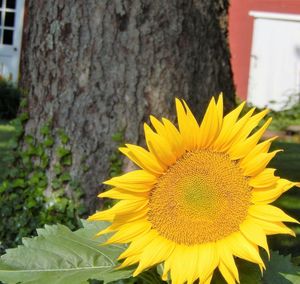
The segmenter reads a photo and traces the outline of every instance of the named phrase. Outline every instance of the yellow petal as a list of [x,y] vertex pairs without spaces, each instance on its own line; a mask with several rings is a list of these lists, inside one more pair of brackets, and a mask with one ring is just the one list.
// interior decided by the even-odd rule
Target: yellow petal
[[196,146],[198,141],[198,133],[199,125],[196,119],[188,106],[184,100],[183,99],[183,104],[186,110],[187,120],[189,132],[186,134],[190,137],[189,141],[190,145],[189,144],[189,149],[195,149]]
[[220,151],[225,151],[229,149],[232,144],[245,138],[240,138],[240,134],[244,128],[248,121],[250,121],[252,115],[255,109],[253,108],[249,111],[233,125],[229,126],[231,128],[229,129],[228,130],[228,134],[226,138],[222,144]]
[[[198,272],[199,261],[197,248],[194,246],[181,246],[181,250],[178,250],[177,259],[178,257],[178,264],[177,268],[173,266],[173,270],[176,269],[180,269],[181,273],[180,277],[177,278],[178,283],[182,283],[186,282],[192,284],[199,277]],[[182,259],[187,259],[190,261],[182,261]],[[180,263],[180,257],[181,259],[181,266]]]
[[294,186],[298,185],[297,184],[285,179],[279,179],[276,183],[276,184],[270,187],[264,188],[266,187],[256,188],[253,189],[251,201],[256,204],[265,204],[274,202],[277,198],[278,198],[285,192]]
[[118,224],[116,225],[128,223],[133,221],[141,219],[145,219],[147,212],[148,214],[149,209],[147,205],[145,205],[145,207],[140,208],[136,211],[128,212],[116,212],[113,220],[113,224]]
[[240,167],[243,169],[244,173],[245,176],[249,176],[249,177],[258,175],[259,174],[265,169],[268,164],[277,153],[281,151],[282,150],[278,150],[268,153],[263,153],[258,155],[254,158],[248,162],[244,165],[242,166],[240,163]]
[[198,124],[194,116],[189,108],[185,102],[183,100],[182,102],[178,99],[176,99],[176,106],[178,123],[179,129],[183,139],[184,145],[186,150],[194,149],[197,141],[197,138]]
[[139,212],[134,212],[134,214],[130,213],[132,214],[120,215],[116,214],[114,219],[112,225],[111,225],[105,229],[97,233],[96,236],[100,236],[105,234],[113,232],[122,228],[125,224],[129,224],[130,222],[139,221],[144,221],[146,220],[147,210],[143,210]]
[[[234,136],[233,130],[232,128],[234,127],[238,117],[245,103],[245,102],[239,105],[239,106],[224,117],[221,130],[220,133],[213,144],[212,148],[220,151],[224,149],[222,146],[227,144]],[[252,116],[250,112],[249,117]]]
[[258,188],[265,188],[270,187],[276,184],[280,177],[276,177],[274,174],[276,170],[277,169],[267,168],[262,171],[262,172],[255,176],[249,179],[249,184],[251,187]]
[[253,149],[261,138],[263,134],[267,128],[270,124],[272,119],[270,117],[267,121],[261,128],[248,138],[244,140],[239,141],[232,145],[228,151],[229,155],[232,160],[236,160],[240,159],[248,155],[250,149]]
[[151,190],[153,186],[157,181],[157,177],[154,175],[144,170],[136,170],[117,177],[115,177],[111,179],[104,182],[103,181],[104,184],[113,186],[119,188],[125,189],[130,191],[139,192],[147,192]]
[[169,271],[170,271],[171,279],[172,279],[172,283],[183,283],[185,280],[185,275],[182,271],[182,256],[184,252],[183,246],[178,244],[165,262],[164,265],[163,279],[167,277]]
[[118,243],[126,243],[132,241],[133,238],[137,236],[141,236],[141,235],[146,233],[150,230],[152,225],[147,221],[139,221],[137,222],[133,222],[125,225],[111,237],[107,240],[105,244]]
[[122,269],[126,267],[130,266],[138,262],[139,260],[139,255],[136,255],[129,257],[124,260],[123,263],[118,266],[117,269]]
[[176,161],[176,157],[173,153],[171,148],[168,142],[164,137],[157,134],[153,132],[151,128],[145,123],[144,125],[144,129],[146,141],[148,148],[150,151],[156,158],[165,169],[164,165],[165,166],[169,166],[175,163]]
[[141,236],[139,236],[133,240],[132,241],[128,248],[118,257],[119,260],[130,257],[136,255],[140,255],[142,252],[145,246],[149,244],[153,239],[157,237],[158,234],[157,233],[155,230],[151,230]]
[[266,236],[264,232],[261,228],[261,227],[256,224],[256,223],[251,220],[253,219],[246,219],[240,226],[240,230],[245,237],[250,241],[260,246],[265,249],[269,257],[270,257],[269,248],[267,242]]
[[207,281],[210,276],[218,265],[220,260],[217,247],[216,248],[216,243],[206,243],[198,246],[198,258],[199,264],[198,271],[200,279],[200,283],[202,281]]
[[224,263],[221,261],[218,266],[221,273],[224,278],[228,284],[234,284],[236,283],[235,278],[234,276]]
[[213,273],[211,274],[201,283],[206,284],[210,284],[213,276]]
[[265,268],[265,266],[259,254],[258,246],[248,241],[241,233],[237,232],[232,234],[226,238],[226,241],[230,247],[234,255],[236,255],[236,256],[254,263],[257,263],[260,267]]
[[150,115],[150,119],[151,123],[156,131],[159,135],[164,137],[167,141],[168,139],[168,137],[165,127],[162,122],[161,122],[156,118],[154,116]]
[[135,145],[127,144],[126,143],[127,148],[125,147],[120,147],[119,150],[136,164],[143,169],[155,175],[161,175],[165,170],[160,164],[154,156],[143,148]]
[[252,218],[254,222],[260,226],[264,231],[267,235],[282,234],[288,234],[295,237],[296,236],[294,232],[284,224],[280,222],[275,222],[264,220],[257,218],[249,216],[246,218]]
[[[172,283],[176,283],[181,284],[187,281],[189,283],[193,283],[196,279],[200,277],[200,283],[209,283],[210,276],[218,264],[218,259],[216,255],[216,250],[210,251],[215,246],[208,244],[207,248],[205,245],[199,249],[199,246],[190,246],[176,245],[176,246],[173,252],[165,262],[164,268],[163,279],[167,279],[168,272],[171,271],[170,276],[171,274]],[[182,259],[189,259],[189,261],[182,261]]]
[[297,220],[291,217],[285,213],[280,209],[274,206],[270,205],[252,205],[251,207],[250,205],[248,212],[251,216],[265,220],[276,222],[290,222],[299,223]]
[[221,92],[218,99],[216,106],[217,110],[218,118],[219,131],[222,127],[223,121],[223,93]]
[[240,163],[241,167],[243,167],[249,162],[254,159],[259,155],[263,153],[267,153],[269,151],[271,144],[277,137],[273,137],[258,144],[242,159],[241,159]]
[[100,220],[98,221],[103,220],[112,221],[115,217],[116,213],[120,214],[129,212],[130,213],[138,211],[142,209],[148,204],[148,200],[123,200],[121,201],[120,201],[115,205],[111,208],[103,211],[99,211],[97,212],[93,215],[88,218],[88,220],[95,221]]
[[198,140],[198,148],[206,148],[210,146],[215,139],[218,134],[219,136],[220,128],[221,130],[221,125],[219,125],[219,116],[218,109],[216,105],[215,100],[216,99],[212,98],[209,104],[205,114],[202,121],[201,125],[199,129]]
[[164,138],[168,146],[171,150],[173,154],[177,158],[181,156],[184,151],[183,146],[183,140],[181,135],[177,129],[173,124],[172,122],[165,118],[162,118],[162,122],[161,122],[153,116],[150,116],[150,120],[158,135]]
[[102,193],[97,196],[103,198],[121,199],[128,200],[147,199],[149,196],[150,195],[146,192],[135,192],[129,191],[122,189],[116,188],[114,188],[110,190]]
[[162,118],[163,123],[165,127],[166,132],[168,136],[168,140],[172,143],[172,149],[177,158],[181,157],[181,156],[185,151],[185,149],[183,145],[183,139],[181,135],[177,129],[172,123],[172,122],[165,118]]
[[[246,122],[240,130],[236,135],[233,140],[234,140],[234,143],[246,139],[253,130],[257,127],[259,123],[269,111],[269,110],[266,109],[254,115],[250,118],[246,120]],[[241,120],[244,118],[240,119]]]
[[134,278],[136,276],[144,270],[167,259],[174,249],[175,247],[175,243],[161,237],[157,234],[158,235],[154,238],[153,238],[151,242],[147,244],[145,244],[143,251],[141,254],[139,265],[133,274]]
[[[225,274],[228,270],[228,273],[233,276],[236,281],[239,282],[239,276],[237,267],[235,263],[234,258],[230,249],[226,242],[226,241],[221,240],[217,242],[217,245],[218,251],[220,258],[220,262],[222,262],[226,267],[227,268],[223,270]],[[225,275],[223,275],[224,277],[226,279]],[[222,271],[220,272],[223,274]]]
[[[206,243],[202,245],[190,246],[177,245],[173,252],[165,262],[163,275],[162,279],[167,279],[169,270],[171,274],[172,283],[184,283],[186,280],[188,283],[192,283],[199,277],[201,283],[209,283],[213,272],[219,263],[219,257],[216,245],[215,243]],[[191,264],[188,262],[183,262],[182,259],[187,259],[191,260]],[[193,265],[197,263],[199,265]],[[187,270],[190,273],[186,273]]]
[[[166,260],[164,264],[164,270],[163,274],[162,279],[168,279],[168,274],[170,270],[170,275],[173,283],[183,283],[187,281],[189,283],[193,283],[198,277],[198,268],[199,264],[198,259],[198,251],[194,246],[188,247],[190,246],[179,245],[177,244],[173,251],[170,255]],[[189,259],[189,261],[182,261],[182,259]]]
[[187,284],[192,284],[197,280],[199,276],[198,273],[199,259],[198,254],[198,250],[196,249],[192,246],[185,248],[186,254],[187,259],[189,259],[185,266],[186,272],[187,277],[186,278]]

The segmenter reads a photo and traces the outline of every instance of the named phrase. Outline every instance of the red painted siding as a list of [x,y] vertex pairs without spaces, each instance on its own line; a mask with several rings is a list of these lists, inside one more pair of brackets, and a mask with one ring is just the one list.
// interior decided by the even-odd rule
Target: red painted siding
[[231,0],[231,6],[229,12],[229,42],[231,50],[232,60],[231,58],[237,94],[241,99],[246,99],[247,93],[249,70],[251,46],[252,40],[253,18],[249,16],[249,11],[253,10],[257,11],[296,14],[300,14],[300,0]]

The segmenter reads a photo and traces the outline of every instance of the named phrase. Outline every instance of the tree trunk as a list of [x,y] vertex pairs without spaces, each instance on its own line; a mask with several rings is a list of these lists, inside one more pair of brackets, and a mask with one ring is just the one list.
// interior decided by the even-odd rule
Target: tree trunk
[[[224,92],[227,110],[234,106],[234,90],[227,39],[227,22],[228,0],[210,1],[172,0],[168,1],[150,0],[65,0],[43,1],[27,0],[26,15],[21,62],[21,86],[28,91],[29,109],[30,117],[26,125],[26,133],[37,136],[39,128],[50,118],[53,122],[53,128],[64,128],[70,139],[69,144],[73,156],[71,175],[80,181],[86,195],[85,200],[92,212],[96,206],[96,195],[101,189],[100,183],[108,177],[110,164],[109,159],[117,146],[112,141],[112,134],[124,131],[126,141],[132,143],[138,142],[143,120],[147,122],[149,114],[174,118],[174,97],[185,98],[196,113],[201,116],[211,96]],[[50,156],[54,163],[55,157],[54,149]],[[50,178],[52,166],[47,170]],[[89,165],[89,169],[84,168],[83,163]]]

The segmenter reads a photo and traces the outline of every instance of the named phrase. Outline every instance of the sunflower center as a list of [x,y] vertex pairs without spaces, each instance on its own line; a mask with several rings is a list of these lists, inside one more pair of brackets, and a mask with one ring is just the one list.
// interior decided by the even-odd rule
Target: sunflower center
[[189,245],[199,244],[219,240],[239,230],[239,226],[247,216],[247,211],[250,204],[251,190],[246,178],[236,163],[230,159],[227,154],[214,152],[207,150],[200,150],[196,152],[187,152],[159,178],[157,184],[151,191],[150,195],[148,219],[156,230],[164,237],[177,243]]

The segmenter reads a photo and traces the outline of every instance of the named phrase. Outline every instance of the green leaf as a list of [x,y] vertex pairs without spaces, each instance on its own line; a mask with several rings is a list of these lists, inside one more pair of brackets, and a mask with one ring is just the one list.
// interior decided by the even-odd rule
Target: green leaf
[[45,139],[44,142],[44,146],[49,148],[49,147],[53,146],[54,142],[54,139],[51,137],[49,137]]
[[55,164],[53,168],[54,171],[56,175],[58,175],[62,173],[63,169],[61,165],[59,164]]
[[61,160],[61,164],[65,166],[71,166],[72,164],[72,157],[71,155],[68,155],[64,156]]
[[30,145],[33,145],[35,140],[33,136],[31,135],[26,135],[24,138],[25,142]]
[[25,183],[24,179],[15,179],[13,182],[12,187],[15,188],[19,187],[23,188],[25,187]]
[[60,177],[59,179],[63,182],[67,182],[71,180],[71,178],[70,173],[66,172],[67,173],[63,173]]
[[68,136],[64,131],[63,129],[59,129],[58,132],[58,134],[62,144],[66,145],[69,141],[69,137]]
[[105,241],[107,237],[96,238],[95,235],[98,231],[106,227],[109,224],[104,222],[91,223],[83,221],[84,228],[72,232],[66,227],[62,225],[45,226],[45,228],[37,230],[38,236],[33,238],[27,238],[23,239],[23,245],[16,248],[7,250],[6,254],[1,257],[0,262],[0,280],[8,284],[19,283],[42,284],[77,284],[88,283],[88,279],[95,279],[104,281],[104,283],[128,278],[132,275],[132,270],[115,270],[117,263],[116,259],[120,253],[124,250],[124,246],[111,245],[101,246],[100,243]]
[[24,122],[28,120],[29,118],[29,113],[28,112],[24,112],[20,114],[19,117],[22,122]]
[[62,181],[60,179],[56,178],[54,179],[53,180],[51,184],[54,189],[57,189],[61,187],[62,185]]
[[294,274],[287,274],[281,273],[282,276],[287,280],[289,280],[285,283],[294,283],[292,284],[300,283],[300,273]]
[[69,149],[62,147],[58,147],[56,151],[57,157],[61,159],[62,158],[68,155],[70,155],[71,152],[70,149]]
[[124,133],[120,132],[118,132],[112,135],[112,139],[114,142],[118,142],[119,143],[123,142],[124,138]]
[[44,124],[40,129],[40,133],[43,135],[49,135],[50,133],[50,124],[48,123]]
[[[264,272],[263,279],[263,283],[270,284],[283,284],[300,283],[300,268],[294,265],[291,261],[291,257],[290,255],[286,256],[281,255],[277,252],[271,252],[271,257],[269,262],[265,261],[266,265],[266,271]],[[292,281],[291,279],[297,279],[296,281]]]
[[23,108],[28,106],[28,100],[25,98],[21,100],[20,103],[20,107]]

